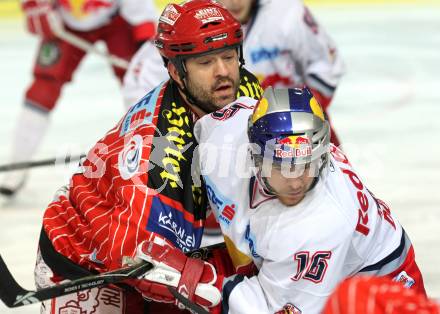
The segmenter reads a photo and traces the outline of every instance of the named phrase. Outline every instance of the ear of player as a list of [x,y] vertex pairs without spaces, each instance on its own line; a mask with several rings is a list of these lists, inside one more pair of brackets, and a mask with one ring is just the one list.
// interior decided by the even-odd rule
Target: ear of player
[[169,290],[169,286],[175,288],[179,293],[193,302],[206,308],[214,307],[220,303],[221,297],[221,289],[223,281],[223,276],[217,274],[213,265],[207,262],[197,259],[188,257],[178,249],[166,243],[166,240],[155,239],[155,241],[144,241],[138,246],[136,258],[146,261],[154,265],[153,269],[136,279],[128,281],[142,294],[144,298],[160,302],[173,303],[184,309],[184,306],[178,302]]

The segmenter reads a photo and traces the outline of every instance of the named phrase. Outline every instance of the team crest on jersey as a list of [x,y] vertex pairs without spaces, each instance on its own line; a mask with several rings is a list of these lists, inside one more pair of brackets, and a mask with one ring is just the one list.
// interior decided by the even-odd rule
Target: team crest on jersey
[[136,175],[138,172],[142,156],[143,139],[141,135],[137,134],[136,133],[124,147],[122,151],[118,154],[118,166],[121,177],[125,180],[129,179]]
[[53,303],[53,307],[51,313],[55,313],[84,314],[89,314],[96,313],[98,306],[101,313],[119,313],[125,306],[125,299],[121,290],[115,289],[108,287],[104,287],[100,288],[96,288],[82,291],[57,299],[57,303]]
[[58,44],[54,42],[44,42],[41,47],[38,56],[37,61],[40,66],[50,66],[54,64],[59,60],[60,56],[60,50]]
[[409,288],[413,286],[415,284],[415,280],[411,277],[404,271],[403,271],[393,278],[394,281],[399,282],[403,284],[405,288]]
[[288,304],[284,305],[282,309],[274,313],[277,314],[301,314],[302,312],[301,310],[294,305],[290,303],[286,303]]

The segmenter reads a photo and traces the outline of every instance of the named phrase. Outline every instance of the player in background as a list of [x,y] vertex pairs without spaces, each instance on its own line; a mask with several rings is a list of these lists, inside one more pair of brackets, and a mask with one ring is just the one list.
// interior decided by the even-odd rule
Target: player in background
[[[326,111],[334,95],[336,89],[344,72],[344,64],[336,45],[322,26],[316,21],[301,0],[219,0],[243,26],[245,35],[244,44],[244,58],[248,69],[257,76],[263,88],[270,86],[277,87],[300,87],[306,84]],[[154,49],[152,43],[147,42],[136,54],[132,60],[124,80],[123,92],[126,105],[130,106],[139,99],[149,90],[160,82],[167,79],[167,74],[158,61],[160,57]],[[339,141],[333,130],[330,141],[339,147]]]
[[332,294],[327,301],[322,314],[349,314],[353,313],[360,314],[436,314],[440,314],[440,304],[422,294],[410,289],[406,289],[401,283],[393,281],[385,277],[375,277],[366,276],[362,277],[354,277],[344,280]]
[[[91,0],[72,1],[68,0],[22,0],[22,8],[24,12],[28,31],[40,38],[33,70],[33,80],[25,93],[23,104],[17,120],[15,129],[12,136],[11,158],[12,162],[30,161],[43,139],[50,124],[50,116],[66,83],[70,82],[78,66],[87,52],[62,39],[55,36],[52,28],[53,24],[59,24],[68,32],[90,43],[101,41],[105,43],[110,54],[129,61],[140,45],[154,36],[157,16],[150,1],[134,0],[121,1],[111,0],[107,1]],[[25,183],[27,171],[9,173],[4,177],[0,186],[0,195],[13,196]],[[113,66],[113,72],[117,79],[121,82],[126,70],[124,68]]]
[[221,226],[229,252],[237,271],[247,273],[253,262],[259,270],[258,275],[248,278],[240,276],[223,286],[223,308],[232,313],[251,312],[272,313],[289,309],[296,313],[320,313],[328,297],[341,281],[348,277],[367,275],[388,277],[422,294],[426,295],[421,273],[415,261],[414,250],[409,238],[385,202],[373,195],[341,150],[330,144],[330,128],[321,107],[308,89],[276,89],[268,88],[253,110],[256,101],[244,97],[216,112],[198,119],[194,131],[200,144],[200,165],[211,205]]
[[[223,107],[245,93],[260,97],[261,88],[256,78],[242,67],[242,32],[240,23],[224,8],[212,0],[194,0],[181,5],[169,4],[160,16],[155,43],[164,59],[170,78],[153,89],[128,111],[118,124],[105,135],[88,153],[71,179],[69,185],[60,189],[44,214],[35,274],[37,287],[44,287],[66,279],[78,278],[92,272],[102,272],[119,268],[132,260],[138,247],[142,259],[142,243],[147,240],[166,244],[167,251],[188,252],[200,246],[207,202],[205,187],[193,183],[191,162],[196,144],[193,132],[194,122],[202,116]],[[44,314],[81,308],[81,313],[122,313],[139,313],[145,305],[151,313],[160,312],[155,302],[143,302],[143,297],[150,300],[175,302],[168,290],[160,289],[148,279],[159,267],[143,280],[130,283],[140,292],[106,287],[58,298],[43,304]],[[183,275],[173,283],[188,290],[188,298],[193,299],[207,291],[209,302],[217,303],[218,290],[211,285],[216,275],[211,265],[189,259],[186,267],[179,268]],[[195,290],[198,282],[203,282],[201,293]],[[186,262],[183,255],[177,262]],[[171,314],[173,309],[162,309]]]

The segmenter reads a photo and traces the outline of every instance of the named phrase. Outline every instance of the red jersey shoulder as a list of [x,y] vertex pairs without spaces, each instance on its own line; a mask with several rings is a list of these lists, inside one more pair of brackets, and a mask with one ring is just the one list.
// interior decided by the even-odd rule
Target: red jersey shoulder
[[120,126],[119,136],[123,136],[130,133],[135,131],[139,128],[150,125],[155,125],[155,119],[163,97],[164,91],[167,85],[166,83],[162,83],[147,94],[136,104],[130,108],[124,117]]

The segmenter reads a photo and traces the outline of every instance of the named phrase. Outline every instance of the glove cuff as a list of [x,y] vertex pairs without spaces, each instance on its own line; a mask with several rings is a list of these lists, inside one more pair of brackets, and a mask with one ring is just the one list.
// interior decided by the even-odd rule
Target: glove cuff
[[197,286],[203,273],[205,265],[203,261],[196,259],[188,258],[185,264],[184,268],[182,272],[182,276],[179,282],[179,285],[177,289],[179,293],[186,297],[190,300],[194,300],[194,294]]

